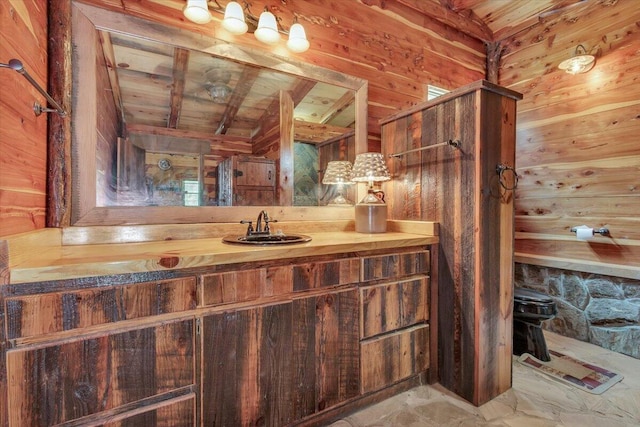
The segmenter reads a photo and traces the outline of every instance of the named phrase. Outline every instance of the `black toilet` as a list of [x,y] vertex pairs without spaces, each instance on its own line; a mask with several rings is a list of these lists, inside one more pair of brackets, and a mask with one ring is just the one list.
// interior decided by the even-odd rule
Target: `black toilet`
[[514,313],[513,336],[513,355],[520,355],[526,352],[532,355],[542,361],[550,361],[550,357],[542,330],[541,325],[543,321],[551,319],[557,314],[557,308],[555,302],[548,295],[528,289],[520,288],[514,288]]

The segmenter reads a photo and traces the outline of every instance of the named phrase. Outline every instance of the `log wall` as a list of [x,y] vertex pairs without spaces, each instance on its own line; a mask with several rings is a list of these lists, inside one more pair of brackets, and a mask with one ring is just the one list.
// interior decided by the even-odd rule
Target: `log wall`
[[[516,260],[521,262],[624,277],[640,278],[640,149],[637,136],[640,128],[640,9],[636,1],[621,0],[617,2],[585,2],[559,17],[545,21],[504,41],[499,83],[524,94],[524,98],[518,105],[517,128],[517,167],[521,178],[516,194]],[[571,75],[556,68],[559,62],[572,56],[578,43],[597,56],[595,67],[585,74]],[[611,233],[610,237],[597,237],[589,242],[578,241],[569,228],[584,224],[593,228],[608,227]]]

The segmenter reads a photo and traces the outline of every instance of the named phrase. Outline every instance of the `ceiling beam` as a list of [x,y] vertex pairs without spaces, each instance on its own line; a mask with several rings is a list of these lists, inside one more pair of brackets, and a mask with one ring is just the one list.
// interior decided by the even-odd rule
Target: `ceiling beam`
[[99,36],[108,73],[114,104],[122,121],[124,122],[124,114],[121,95],[114,50],[110,34],[105,31],[99,31]]
[[252,87],[260,72],[258,68],[248,66],[243,68],[242,73],[231,95],[226,108],[221,118],[218,126],[215,132],[216,135],[225,134],[235,119],[238,111]]
[[185,78],[188,68],[189,50],[180,48],[176,48],[174,52],[173,65],[173,82],[170,97],[170,112],[167,127],[175,129],[178,124],[184,96]]
[[345,109],[347,108],[355,102],[355,93],[351,91],[348,91],[330,107],[321,118],[319,122],[323,124],[328,123]]

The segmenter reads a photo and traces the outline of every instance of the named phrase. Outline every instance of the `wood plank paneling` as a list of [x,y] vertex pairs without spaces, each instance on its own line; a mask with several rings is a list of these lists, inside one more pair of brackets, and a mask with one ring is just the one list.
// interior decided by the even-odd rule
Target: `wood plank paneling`
[[[517,165],[521,179],[517,190],[515,227],[519,232],[515,245],[519,258],[527,262],[560,263],[589,272],[597,271],[596,265],[603,262],[607,264],[606,274],[620,275],[627,278],[632,268],[640,267],[637,250],[640,240],[638,229],[640,162],[637,140],[640,112],[638,74],[640,67],[640,11],[634,1],[586,3],[559,16],[553,16],[503,42],[505,50],[501,65],[500,84],[523,93],[525,98],[518,104]],[[596,55],[596,65],[587,74],[568,75],[557,68],[558,63],[572,55],[578,43]],[[569,229],[582,224],[595,228],[605,226],[610,229],[611,237],[598,237],[592,242],[578,242]]]
[[[36,117],[32,109],[35,102],[46,106],[46,100],[22,75],[10,69],[2,69],[2,85],[0,85],[0,146],[0,178],[0,237],[38,229],[45,227],[47,164],[47,114]],[[6,63],[13,58],[20,60],[27,71],[42,87],[47,87],[47,11],[46,2],[34,0],[5,1],[0,4],[0,54],[1,62]]]

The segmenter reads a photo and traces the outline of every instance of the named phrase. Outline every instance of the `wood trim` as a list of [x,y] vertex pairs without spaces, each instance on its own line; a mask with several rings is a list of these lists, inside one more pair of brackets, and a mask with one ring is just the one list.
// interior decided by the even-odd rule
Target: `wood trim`
[[524,264],[528,264],[554,268],[590,273],[617,277],[621,277],[640,280],[640,266],[619,265],[607,263],[572,259],[567,259],[521,253],[516,252],[514,258],[515,262]]

